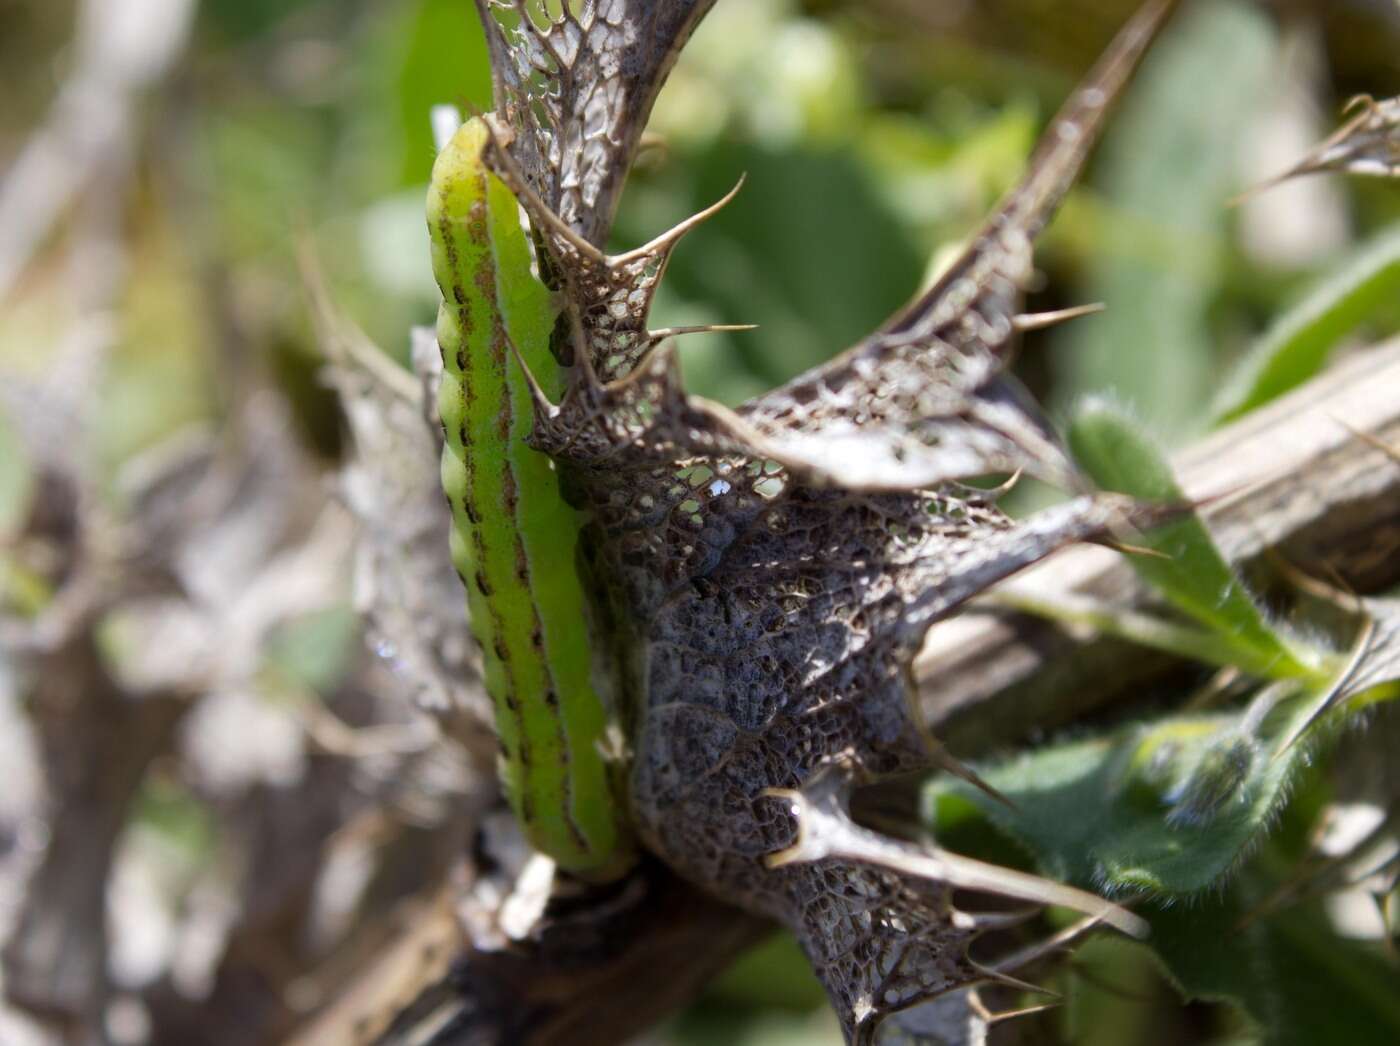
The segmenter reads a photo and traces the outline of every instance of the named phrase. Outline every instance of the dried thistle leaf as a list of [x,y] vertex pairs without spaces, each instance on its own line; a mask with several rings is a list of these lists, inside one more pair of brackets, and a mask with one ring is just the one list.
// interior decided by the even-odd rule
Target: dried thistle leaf
[[1098,138],[1108,114],[1172,5],[1154,1],[1142,9],[1056,116],[1031,159],[1027,176],[1011,191],[974,240],[935,285],[862,342],[831,361],[739,409],[740,417],[759,437],[747,437],[756,452],[786,463],[795,473],[816,481],[859,489],[909,489],[980,473],[1026,469],[1063,482],[1074,474],[1045,421],[1018,384],[1004,373],[1013,347],[1022,292],[1033,272],[1032,245],[1073,183]]
[[1351,100],[1344,111],[1357,113],[1293,167],[1252,189],[1247,195],[1254,195],[1291,179],[1314,173],[1337,172],[1379,177],[1400,177],[1400,97],[1378,101],[1368,95],[1359,95]]
[[[693,453],[734,453],[778,462],[805,482],[869,490],[910,490],[983,473],[1024,469],[1066,483],[1075,474],[1048,425],[1016,381],[1004,374],[1015,338],[1022,289],[1032,273],[1032,245],[1087,158],[1113,100],[1121,91],[1172,4],[1153,0],[1121,36],[1051,125],[1024,181],[1012,191],[975,240],[936,285],[865,340],[832,361],[735,411],[651,383],[650,416],[673,422],[653,443],[666,442]],[[601,391],[598,385],[632,377],[659,341],[645,326],[654,290],[678,238],[715,210],[705,211],[635,251],[607,257],[570,231],[574,222],[552,213],[546,197],[528,191],[535,180],[516,157],[529,133],[513,127],[514,141],[500,157],[503,174],[519,190],[536,229],[543,230],[552,262],[543,265],[576,304],[578,353],[575,403],[566,402],[556,424],[575,434],[570,447],[629,439],[631,433],[579,433],[598,426],[608,406],[579,400],[636,396],[639,387]]]
[[570,228],[589,244],[603,244],[610,229],[621,189],[657,95],[681,49],[715,0],[591,0],[581,5],[562,3],[559,15],[546,16],[540,4],[517,0],[476,0],[491,54],[496,113],[518,133],[511,150],[533,191]]

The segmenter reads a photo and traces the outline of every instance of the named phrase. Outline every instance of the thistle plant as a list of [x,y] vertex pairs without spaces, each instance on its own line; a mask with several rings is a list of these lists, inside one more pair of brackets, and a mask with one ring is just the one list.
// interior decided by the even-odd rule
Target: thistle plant
[[[885,1016],[985,982],[1020,985],[1010,972],[1043,950],[998,962],[973,961],[968,945],[1007,916],[960,911],[955,888],[1086,913],[1072,934],[1102,922],[1141,937],[1148,922],[1094,893],[1191,892],[1221,880],[1278,809],[1315,725],[1359,694],[1355,674],[1369,647],[1345,653],[1277,630],[1221,558],[1150,444],[1110,410],[1081,413],[1070,453],[1007,368],[1019,330],[1079,315],[1024,316],[1019,303],[1032,274],[1032,246],[1083,166],[1113,106],[1174,4],[1147,2],[1051,122],[1023,177],[931,288],[836,358],[732,410],[685,392],[672,340],[680,331],[651,329],[647,315],[673,249],[730,196],[641,246],[612,255],[603,248],[652,104],[678,51],[711,5],[701,0],[561,6],[478,0],[492,58],[495,110],[470,120],[443,149],[428,200],[442,311],[444,482],[456,523],[454,546],[496,707],[504,788],[527,836],[563,869],[594,882],[626,877],[637,844],[719,899],[782,922],[796,935],[853,1043],[876,1042]],[[1241,713],[1158,721],[1070,759],[1111,762],[1110,804],[1153,789],[1166,808],[1141,819],[1105,810],[1076,832],[1037,805],[1052,748],[1016,767],[977,773],[948,755],[911,712],[910,665],[928,628],[1003,579],[1073,541],[1124,539],[1142,533],[1136,566],[1191,623],[1022,600],[1019,608],[1076,620],[1270,680]],[[852,819],[848,801],[859,786],[938,769],[926,821],[936,831],[940,796],[964,795],[1029,845],[1059,882],[876,832]],[[965,485],[979,475],[1026,472],[1079,494],[1018,523],[996,509],[996,493]],[[1372,633],[1389,611],[1369,607]]]
[[[1140,920],[1088,894],[1022,873],[877,836],[849,820],[844,799],[852,784],[942,765],[976,781],[929,736],[910,711],[908,668],[927,627],[997,581],[1071,541],[1103,537],[1155,513],[1117,495],[1086,495],[1018,524],[999,513],[992,495],[961,484],[978,475],[1022,470],[1075,486],[1079,475],[1048,425],[1005,369],[1015,338],[1033,243],[1083,164],[1108,112],[1172,5],[1152,2],[1130,23],[1052,124],[1026,176],[936,284],[845,354],[734,411],[685,393],[669,339],[648,327],[649,306],[672,249],[704,213],[619,256],[603,252],[614,208],[653,99],[676,52],[709,4],[679,2],[635,10],[621,2],[544,15],[523,4],[482,4],[497,85],[496,111],[459,132],[440,161],[429,203],[443,304],[445,476],[475,622],[497,698],[507,789],[527,831],[566,867],[578,862],[558,822],[584,838],[575,803],[607,804],[605,774],[588,782],[571,777],[582,760],[596,758],[600,731],[577,731],[580,699],[539,681],[562,676],[550,643],[570,626],[531,581],[546,573],[519,513],[526,504],[576,505],[582,522],[577,553],[590,590],[601,691],[627,743],[614,757],[625,788],[613,798],[644,845],[683,875],[726,900],[785,922],[799,938],[853,1042],[871,1042],[885,1014],[1004,973],[971,960],[966,946],[1002,916],[961,913],[951,902],[955,886],[1079,909],[1134,933]],[[519,410],[533,409],[528,444],[553,460],[560,479],[491,461],[488,438],[519,439]],[[533,286],[558,312],[543,356],[543,323],[521,328],[507,302]],[[536,252],[533,271],[522,261],[505,186],[528,216]],[[536,621],[513,648],[503,591]],[[464,170],[457,156],[483,157],[493,171]]]

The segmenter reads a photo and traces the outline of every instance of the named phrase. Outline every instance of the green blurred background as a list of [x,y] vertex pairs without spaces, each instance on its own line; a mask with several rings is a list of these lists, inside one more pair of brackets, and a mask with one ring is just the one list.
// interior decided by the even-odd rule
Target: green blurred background
[[[91,191],[77,208],[62,201],[31,243],[0,227],[0,372],[40,374],[91,288],[62,245],[76,223],[108,221],[123,248],[121,281],[107,303],[117,345],[99,396],[84,406],[110,469],[195,419],[218,422],[230,399],[224,378],[234,357],[290,400],[303,439],[331,468],[343,451],[343,423],[335,396],[317,380],[320,358],[295,257],[300,239],[315,245],[336,302],[389,353],[406,360],[411,325],[430,323],[436,307],[421,211],[433,150],[427,114],[433,103],[491,104],[483,44],[469,0],[203,0],[159,77],[133,91],[130,176],[105,186],[102,162],[76,174]],[[678,250],[657,303],[657,324],[758,323],[757,331],[689,338],[682,349],[689,388],[735,404],[846,347],[913,295],[1017,178],[1038,130],[1135,4],[1130,0],[808,0],[721,0],[683,55],[651,121],[665,145],[645,152],[622,201],[615,244],[633,246],[718,197],[746,172],[744,192]],[[1400,93],[1400,10],[1392,0],[1268,3],[1190,2],[1148,62],[1090,172],[1044,240],[1032,309],[1105,301],[1108,312],[1027,340],[1018,369],[1054,412],[1088,392],[1109,391],[1132,403],[1160,436],[1176,445],[1207,429],[1234,367],[1286,307],[1400,216],[1394,187],[1312,178],[1231,208],[1228,199],[1289,163],[1330,130],[1350,93]],[[71,0],[0,0],[0,171],[10,172],[46,127],[73,130],[60,100],[85,59]],[[835,1043],[837,1035],[799,958],[780,940],[717,984],[704,1004],[663,1034],[673,1042],[696,1043]],[[1106,942],[1085,951],[1082,991],[1052,1026],[1076,1043],[1202,1041],[1231,1034],[1230,1019],[1178,1009],[1144,959]],[[0,532],[15,517],[26,472],[0,415]],[[1358,341],[1400,326],[1395,297],[1369,305]],[[154,20],[175,0],[141,0]]]

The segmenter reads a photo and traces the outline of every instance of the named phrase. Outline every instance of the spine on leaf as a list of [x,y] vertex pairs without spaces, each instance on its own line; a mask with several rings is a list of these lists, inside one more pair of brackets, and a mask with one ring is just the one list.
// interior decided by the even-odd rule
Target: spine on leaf
[[439,406],[445,437],[441,477],[453,517],[452,557],[467,590],[472,631],[481,645],[487,689],[494,703],[504,790],[531,843],[565,869],[588,878],[608,878],[626,868],[633,850],[602,745],[608,715],[594,685],[583,588],[574,561],[580,518],[562,498],[551,460],[525,444],[534,418],[526,367],[549,395],[557,397],[565,377],[547,347],[557,311],[547,290],[534,275],[516,198],[484,162],[490,134],[479,117],[461,127],[436,160],[426,205],[434,273],[443,297],[436,330],[444,364]]

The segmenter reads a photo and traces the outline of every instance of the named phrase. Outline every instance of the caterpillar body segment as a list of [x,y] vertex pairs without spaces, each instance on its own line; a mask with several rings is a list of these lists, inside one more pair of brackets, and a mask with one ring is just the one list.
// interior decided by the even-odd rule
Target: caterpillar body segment
[[608,721],[604,705],[594,685],[584,592],[574,561],[581,519],[563,499],[551,460],[526,445],[533,418],[530,376],[553,398],[561,395],[564,375],[547,347],[557,312],[549,292],[535,277],[516,199],[484,162],[491,135],[479,117],[460,127],[436,160],[426,205],[433,267],[443,297],[436,329],[445,367],[438,403],[445,436],[441,478],[453,517],[452,557],[467,590],[472,629],[482,648],[486,685],[494,703],[505,792],[530,841],[562,868],[586,878],[607,879],[627,868],[634,851],[601,744]]

